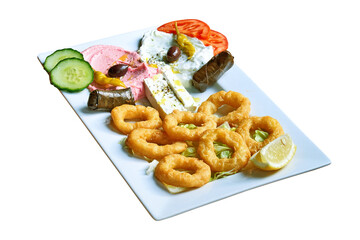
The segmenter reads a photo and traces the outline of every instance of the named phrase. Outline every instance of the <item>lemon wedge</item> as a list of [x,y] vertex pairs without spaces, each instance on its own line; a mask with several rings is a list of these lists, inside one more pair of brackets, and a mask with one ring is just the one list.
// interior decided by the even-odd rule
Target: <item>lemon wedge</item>
[[269,170],[267,171],[276,170],[282,168],[287,165],[294,156],[296,151],[296,146],[293,142],[291,138],[288,134],[286,134],[279,137],[265,146],[258,152],[253,155],[250,159],[254,164],[257,167],[263,170]]

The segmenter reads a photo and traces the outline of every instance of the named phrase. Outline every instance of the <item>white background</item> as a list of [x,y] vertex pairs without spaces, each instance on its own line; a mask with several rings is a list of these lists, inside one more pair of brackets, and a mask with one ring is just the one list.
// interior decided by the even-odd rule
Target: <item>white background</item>
[[[0,239],[130,239],[150,238],[165,239],[305,239],[328,238],[355,239],[359,237],[358,227],[360,211],[359,184],[359,110],[358,87],[360,79],[360,9],[358,1],[343,0],[261,1],[136,1],[35,1],[12,1],[1,7],[1,71],[0,218]],[[207,22],[212,29],[220,31],[228,37],[230,50],[235,57],[236,64],[255,82],[332,161],[330,166],[254,189],[162,221],[153,220],[59,92],[49,84],[47,75],[36,58],[38,54],[147,27],[157,26],[169,21],[187,18],[197,18]]]

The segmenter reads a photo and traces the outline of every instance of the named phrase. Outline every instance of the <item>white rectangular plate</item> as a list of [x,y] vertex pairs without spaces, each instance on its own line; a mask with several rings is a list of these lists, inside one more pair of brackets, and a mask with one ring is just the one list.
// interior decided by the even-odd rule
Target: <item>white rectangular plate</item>
[[[262,116],[268,115],[277,119],[281,124],[285,132],[290,134],[297,147],[296,155],[288,165],[279,171],[271,172],[260,171],[243,172],[211,182],[200,188],[174,195],[166,191],[155,179],[153,175],[146,175],[145,171],[148,167],[148,163],[144,160],[130,156],[119,143],[125,137],[112,129],[109,124],[111,116],[109,112],[102,112],[92,111],[87,108],[87,103],[90,92],[86,89],[78,93],[61,92],[71,106],[94,137],[101,147],[136,195],[153,218],[157,220],[161,220],[227,197],[269,183],[302,173],[328,165],[330,161],[290,120],[235,64],[217,83],[203,93],[199,93],[195,90],[190,90],[193,96],[200,98],[203,102],[210,95],[221,90],[230,91],[228,90],[238,91],[250,99],[251,103],[251,115]],[[141,37],[149,29],[145,29],[98,40],[75,46],[73,48],[81,51],[93,45],[101,44],[121,46],[125,49],[134,51],[138,49]],[[38,54],[38,58],[42,64],[45,59],[51,52]]]

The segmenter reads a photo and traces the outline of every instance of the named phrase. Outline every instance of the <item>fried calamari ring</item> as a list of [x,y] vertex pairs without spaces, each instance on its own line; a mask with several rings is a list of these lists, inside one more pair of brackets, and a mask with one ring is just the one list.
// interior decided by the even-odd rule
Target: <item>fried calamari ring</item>
[[[257,152],[266,145],[278,137],[284,134],[284,132],[279,122],[275,119],[269,116],[257,117],[253,116],[253,117],[248,118],[241,121],[236,131],[238,133],[242,136],[246,143],[252,155]],[[261,130],[266,132],[270,135],[262,142],[255,141],[252,137],[255,131],[256,130]]]
[[158,129],[151,129],[137,128],[132,131],[128,136],[126,141],[126,145],[137,155],[148,158],[152,160],[155,159],[159,160],[166,156],[171,154],[180,153],[186,150],[187,146],[186,142],[178,142],[171,140],[167,134],[163,131]]
[[[216,128],[216,123],[212,117],[207,115],[203,113],[193,113],[188,111],[184,111],[174,110],[173,112],[165,117],[163,123],[163,127],[167,134],[171,137],[178,140],[184,140],[197,141],[200,137],[203,132],[208,129],[212,129]],[[197,127],[193,129],[190,129],[178,126],[179,123],[191,124],[189,123],[196,125]]]
[[[160,161],[155,170],[155,177],[160,181],[166,184],[179,187],[190,187],[188,188],[196,187],[200,187],[209,182],[211,176],[211,172],[210,168],[207,164],[200,160],[196,158],[191,158],[178,154],[173,154],[167,156]],[[184,171],[178,171],[180,170],[186,170]]]
[[227,121],[231,124],[237,124],[244,118],[248,118],[250,111],[250,103],[249,99],[245,97],[241,94],[237,92],[231,91],[227,92],[223,91],[220,91],[214,94],[213,94],[205,101],[199,107],[198,111],[206,114],[211,115],[217,112],[217,111],[222,105],[226,104],[236,109],[230,112],[226,116],[218,117],[213,115],[217,122],[217,125],[221,125],[223,123]]
[[[249,150],[245,142],[241,136],[237,133],[233,131],[217,128],[219,129],[206,130],[200,138],[198,147],[197,152],[202,160],[209,165],[212,171],[217,172],[228,171],[232,170],[236,172],[246,166],[251,155]],[[217,141],[225,144],[234,149],[234,151],[231,158],[225,158],[219,159],[216,155],[214,148],[214,142]]]
[[[146,128],[150,129],[157,128],[161,127],[162,121],[157,110],[151,107],[147,107],[140,105],[133,105],[125,104],[120,106],[119,106],[112,109],[111,114],[114,123],[118,130],[119,130],[124,134],[128,134],[133,130],[137,128]],[[136,120],[139,119],[141,120],[137,122],[127,122],[124,120]]]

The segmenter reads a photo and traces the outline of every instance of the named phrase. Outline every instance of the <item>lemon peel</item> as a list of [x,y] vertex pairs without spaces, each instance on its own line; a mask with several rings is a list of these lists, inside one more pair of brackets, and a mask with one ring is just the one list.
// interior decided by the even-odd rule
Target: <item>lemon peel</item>
[[259,151],[253,155],[250,159],[254,164],[257,167],[263,170],[271,171],[280,169],[287,165],[291,161],[295,154],[296,150],[296,146],[293,142],[289,134],[284,134],[268,144]]

